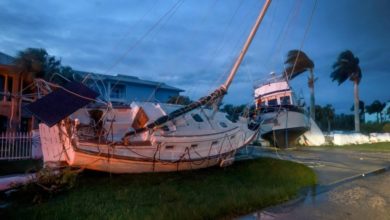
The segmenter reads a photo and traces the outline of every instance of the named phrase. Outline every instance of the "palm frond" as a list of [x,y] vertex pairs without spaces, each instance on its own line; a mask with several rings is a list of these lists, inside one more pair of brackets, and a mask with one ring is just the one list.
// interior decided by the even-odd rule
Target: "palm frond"
[[287,55],[287,57],[285,61],[286,67],[284,71],[284,76],[289,78],[292,79],[304,72],[310,69],[314,69],[314,63],[303,51],[297,50],[290,50]]

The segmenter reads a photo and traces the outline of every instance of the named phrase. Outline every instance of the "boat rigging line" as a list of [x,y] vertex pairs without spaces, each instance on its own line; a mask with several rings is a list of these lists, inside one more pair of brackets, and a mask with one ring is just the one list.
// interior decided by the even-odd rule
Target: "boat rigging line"
[[293,72],[294,72],[298,59],[304,44],[304,42],[307,36],[309,29],[310,29],[314,14],[315,10],[317,6],[317,0],[315,0],[308,23],[305,29],[304,35],[301,42],[300,47],[298,51],[298,54],[296,58],[294,63],[293,68],[288,78],[288,80],[290,80]]
[[173,4],[171,8],[159,18],[157,22],[151,27],[136,41],[112,64],[105,72],[106,75],[109,72],[117,65],[133,50],[151,33],[168,17],[173,13],[175,13],[177,9],[178,8],[183,4],[184,0],[179,0],[174,4]]

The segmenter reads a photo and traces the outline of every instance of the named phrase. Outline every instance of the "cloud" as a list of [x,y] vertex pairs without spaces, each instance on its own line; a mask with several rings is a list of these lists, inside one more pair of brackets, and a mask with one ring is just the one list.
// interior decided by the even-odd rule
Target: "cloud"
[[[0,42],[2,52],[12,55],[28,47],[37,47],[46,48],[49,53],[62,59],[62,63],[84,71],[113,74],[119,73],[133,75],[149,80],[161,81],[186,90],[186,94],[194,99],[204,95],[220,85],[228,74],[262,5],[261,1],[237,1],[233,0],[215,1],[204,0],[198,1],[185,1],[168,16],[164,16],[177,2],[176,0],[144,1],[30,1],[2,0],[0,4],[2,11],[0,15]],[[360,59],[363,72],[363,79],[360,86],[362,99],[367,103],[377,99],[381,100],[390,99],[386,89],[390,82],[390,68],[387,64],[390,53],[390,19],[388,13],[390,2],[383,0],[373,2],[361,1],[319,1],[312,22],[304,40],[304,36],[315,1],[302,4],[296,1],[273,1],[256,36],[224,102],[236,104],[251,102],[253,85],[259,80],[265,79],[271,71],[281,72],[286,54],[289,50],[302,48],[315,62],[315,74],[319,78],[316,84],[316,99],[319,104],[333,104],[338,111],[348,112],[353,99],[352,84],[348,82],[340,86],[330,80],[329,75],[339,53],[346,49],[352,50]],[[307,78],[305,74],[291,82],[294,87],[308,98]]]

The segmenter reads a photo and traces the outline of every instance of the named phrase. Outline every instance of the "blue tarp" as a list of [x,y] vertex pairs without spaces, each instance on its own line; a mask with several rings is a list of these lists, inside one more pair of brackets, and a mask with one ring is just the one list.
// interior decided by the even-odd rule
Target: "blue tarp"
[[47,95],[33,103],[32,103],[25,107],[36,117],[44,123],[50,127],[56,124],[79,109],[85,106],[90,103],[94,100],[100,95],[81,83],[77,82],[70,82],[63,87],[56,90]]

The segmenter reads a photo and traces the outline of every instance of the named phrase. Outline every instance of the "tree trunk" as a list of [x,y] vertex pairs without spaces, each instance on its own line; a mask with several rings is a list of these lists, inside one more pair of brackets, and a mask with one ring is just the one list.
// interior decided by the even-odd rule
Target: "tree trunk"
[[359,99],[358,86],[358,82],[356,79],[354,82],[354,114],[355,128],[355,132],[360,132],[360,124],[359,107]]
[[314,78],[313,69],[310,69],[309,74],[310,72],[309,81],[310,97],[310,116],[314,121],[315,119],[315,104],[314,87]]
[[329,117],[327,120],[328,130],[328,134],[330,134],[331,129],[331,125]]

